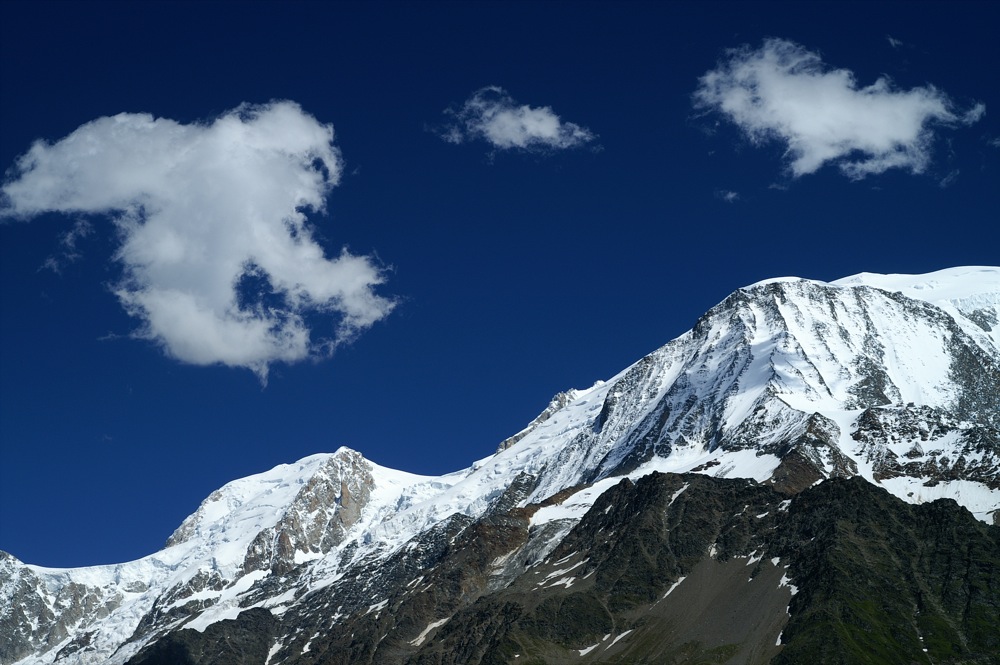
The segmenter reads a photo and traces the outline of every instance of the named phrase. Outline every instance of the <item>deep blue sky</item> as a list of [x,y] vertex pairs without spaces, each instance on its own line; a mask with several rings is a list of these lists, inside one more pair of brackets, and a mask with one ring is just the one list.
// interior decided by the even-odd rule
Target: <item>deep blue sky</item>
[[[266,3],[4,3],[0,5],[0,166],[8,170],[37,138],[55,142],[90,120],[123,112],[146,112],[183,123],[207,122],[242,103],[292,99],[322,123],[333,123],[345,175],[329,197],[327,214],[310,217],[329,256],[346,246],[391,268],[379,294],[400,299],[394,312],[324,361],[273,365],[265,388],[249,370],[184,364],[165,356],[155,344],[127,337],[137,327],[110,290],[122,271],[113,258],[119,240],[113,225],[99,215],[59,273],[42,267],[80,215],[48,214],[0,224],[0,547],[30,564],[72,566],[125,561],[154,552],[209,492],[230,480],[346,444],[380,464],[429,475],[464,468],[531,420],[556,392],[605,379],[692,326],[698,316],[741,285],[784,274],[831,280],[861,271],[918,273],[956,265],[996,265],[1000,257],[1000,173],[997,14],[995,3]],[[800,177],[792,177],[782,141],[756,145],[718,113],[698,112],[691,101],[700,78],[742,43],[758,49],[768,36],[791,41],[821,56],[826,66],[851,70],[862,87],[887,74],[899,91],[933,84],[962,111],[982,102],[987,113],[975,123],[936,128],[924,173],[894,169],[853,182],[830,164]],[[545,108],[599,136],[581,148],[542,151],[497,150],[482,141],[448,144],[435,131],[476,89],[499,85],[521,104]]]

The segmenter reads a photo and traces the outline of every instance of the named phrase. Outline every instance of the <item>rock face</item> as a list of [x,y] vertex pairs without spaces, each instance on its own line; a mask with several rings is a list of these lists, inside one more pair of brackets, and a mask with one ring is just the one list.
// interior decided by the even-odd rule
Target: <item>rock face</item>
[[920,276],[861,275],[829,284],[797,279],[771,280],[740,289],[700,318],[692,330],[591,389],[562,392],[525,429],[503,442],[494,456],[446,477],[423,477],[380,467],[346,448],[232,482],[210,495],[158,552],[135,562],[83,569],[54,570],[28,566],[0,552],[0,663],[143,664],[701,662],[997,663],[1000,616],[1000,481],[1000,269],[996,268],[961,268]]
[[626,480],[606,492],[556,549],[502,591],[486,596],[451,617],[428,646],[402,662],[426,663],[575,662],[875,662],[996,662],[1000,641],[997,631],[1000,531],[979,523],[949,499],[912,507],[858,478],[829,481],[787,500],[774,490],[749,481],[711,479],[703,476],[650,474],[633,484]]
[[0,662],[7,663],[17,661],[32,654],[34,650],[43,645],[45,637],[52,633],[57,640],[67,637],[66,624],[57,625],[57,618],[51,609],[42,600],[43,584],[33,571],[5,552],[0,552],[0,602],[4,608],[0,618],[0,634],[9,636],[0,643]]

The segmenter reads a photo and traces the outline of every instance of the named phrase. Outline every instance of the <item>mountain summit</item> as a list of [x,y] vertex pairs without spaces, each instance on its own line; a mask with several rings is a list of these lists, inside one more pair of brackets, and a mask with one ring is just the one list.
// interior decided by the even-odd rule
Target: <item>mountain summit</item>
[[497,453],[455,473],[430,478],[380,467],[347,447],[232,482],[211,494],[158,552],[137,561],[77,570],[33,567],[0,552],[0,664],[313,663],[687,662],[710,657],[716,662],[795,662],[796,654],[887,653],[912,661],[986,662],[1000,650],[996,629],[1000,600],[1000,434],[1000,267],[962,267],[921,275],[860,274],[830,283],[794,278],[766,280],[737,290],[702,316],[693,328],[605,382],[559,394],[527,427],[500,444]]

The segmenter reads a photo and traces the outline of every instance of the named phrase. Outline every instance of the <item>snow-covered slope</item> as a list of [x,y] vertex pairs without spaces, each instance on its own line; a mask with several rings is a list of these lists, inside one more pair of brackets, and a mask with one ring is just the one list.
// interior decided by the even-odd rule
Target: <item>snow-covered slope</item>
[[[929,452],[909,458],[915,463],[965,460],[965,470],[978,463],[980,485],[968,486],[961,470],[938,479],[934,490],[914,490],[907,481],[886,484],[904,500],[917,501],[955,491],[958,500],[983,518],[998,505],[996,451],[963,449],[986,427],[995,432],[1000,418],[1000,349],[995,338],[1000,329],[1000,268],[957,268],[919,276],[859,275],[830,284],[790,278],[764,281],[738,290],[703,316],[692,329],[610,380],[587,390],[559,395],[542,418],[504,444],[490,463],[524,469],[541,477],[533,498],[539,499],[577,482],[650,469],[678,471],[699,470],[718,475],[769,478],[791,446],[807,434],[820,435],[824,444],[817,452],[823,473],[858,473],[877,483],[879,469],[872,446],[856,439],[859,418],[870,409],[871,418],[917,419],[911,432],[898,432],[885,443],[909,453],[917,440]],[[918,469],[912,475],[923,483],[931,474]],[[872,285],[892,286],[892,292]]]
[[864,273],[839,280],[832,283],[842,287],[867,286],[901,294],[909,298],[924,301],[941,308],[955,317],[957,322],[971,334],[979,336],[985,332],[990,337],[994,351],[1000,344],[1000,274],[995,267],[960,267],[919,275],[911,275]]
[[539,417],[471,467],[440,477],[422,477],[381,467],[348,449],[314,456],[230,483],[214,493],[174,532],[165,549],[135,562],[81,569],[55,570],[26,565],[0,554],[1,663],[123,663],[160,635],[181,628],[199,631],[254,606],[281,616],[310,592],[326,587],[362,565],[372,569],[455,515],[478,518],[502,502],[536,503],[570,488],[562,502],[536,511],[533,526],[552,526],[540,548],[552,548],[603,491],[626,475],[635,478],[654,471],[697,472],[722,477],[749,477],[794,492],[830,476],[860,475],[912,503],[950,496],[983,520],[993,520],[1000,505],[1000,268],[968,267],[921,275],[858,275],[829,283],[792,278],[773,279],[741,288],[706,313],[693,328],[604,383],[558,395]]

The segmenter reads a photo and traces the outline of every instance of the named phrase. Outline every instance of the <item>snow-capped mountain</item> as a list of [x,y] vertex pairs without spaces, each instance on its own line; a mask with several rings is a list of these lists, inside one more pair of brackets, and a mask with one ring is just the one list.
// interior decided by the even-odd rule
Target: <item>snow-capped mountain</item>
[[[339,630],[358,632],[361,619],[386,632],[378,640],[349,652],[366,662],[408,662],[433,647],[436,632],[476,600],[522,584],[526,566],[538,565],[582,528],[607,492],[656,472],[749,480],[775,494],[765,514],[774,514],[825,479],[859,477],[912,505],[952,498],[983,523],[1000,523],[1000,267],[964,267],[923,275],[860,274],[830,283],[794,278],[773,279],[741,288],[704,314],[690,330],[605,382],[559,394],[536,420],[501,444],[495,454],[445,477],[424,477],[384,468],[345,447],[232,482],[215,492],[172,535],[164,549],[140,560],[116,565],[57,570],[28,565],[0,552],[0,664],[77,663],[229,662],[200,643],[225,626],[254,621],[243,633],[264,635],[240,662],[352,662],[333,648]],[[432,577],[442,578],[449,569],[462,582],[449,592],[428,589]],[[167,658],[165,649],[182,649],[189,660]],[[418,591],[432,601],[411,600]]]

